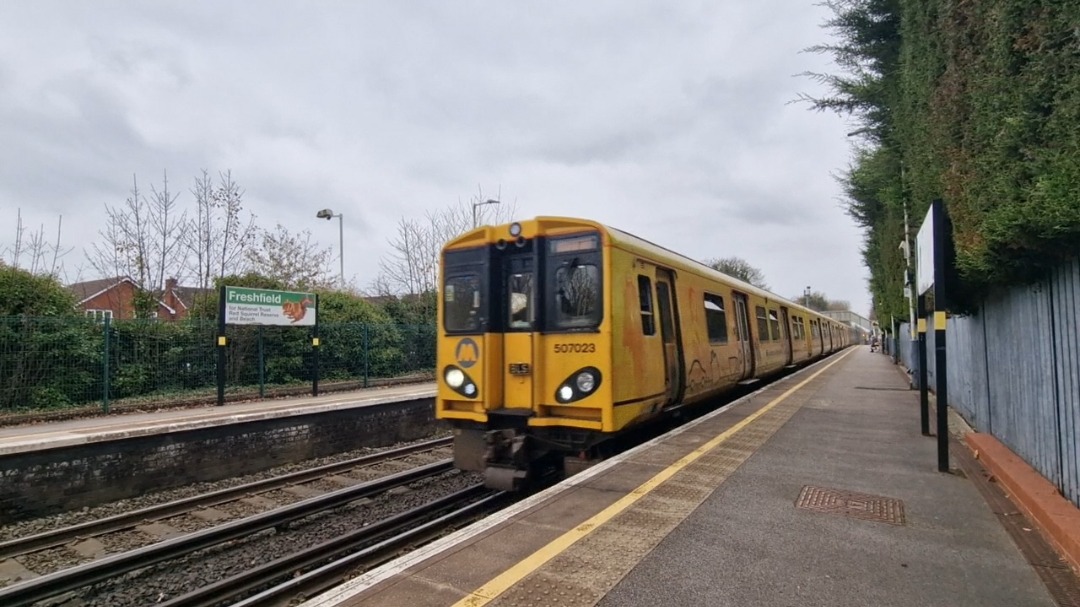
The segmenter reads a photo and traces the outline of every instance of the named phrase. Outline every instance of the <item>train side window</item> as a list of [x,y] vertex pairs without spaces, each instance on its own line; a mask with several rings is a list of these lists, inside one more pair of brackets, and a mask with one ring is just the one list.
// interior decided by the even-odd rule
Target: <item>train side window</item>
[[770,339],[778,342],[781,338],[780,331],[780,326],[777,312],[771,309],[768,311],[770,331]]
[[726,311],[724,305],[724,301],[722,297],[705,293],[704,298],[704,302],[707,330],[710,342],[715,343],[728,343],[728,338]]
[[756,306],[755,309],[758,328],[759,341],[767,341],[769,338],[768,321],[765,308],[761,306]]
[[640,308],[642,323],[642,330],[644,335],[655,335],[656,329],[653,305],[651,281],[647,276],[638,275],[638,285]]
[[805,340],[806,337],[804,319],[801,317],[794,317],[795,324],[794,326],[795,338],[799,340]]

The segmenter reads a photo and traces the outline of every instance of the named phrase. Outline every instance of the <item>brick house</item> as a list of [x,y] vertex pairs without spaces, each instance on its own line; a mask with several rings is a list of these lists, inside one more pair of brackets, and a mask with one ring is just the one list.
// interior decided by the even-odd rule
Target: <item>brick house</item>
[[[87,315],[99,319],[131,319],[136,317],[134,306],[135,295],[141,288],[128,276],[115,277],[82,282],[69,285],[68,289],[75,295],[77,302],[76,306]],[[170,321],[180,320],[187,316],[195,297],[202,289],[178,286],[176,278],[168,278],[166,282],[166,288],[158,304],[155,318]]]

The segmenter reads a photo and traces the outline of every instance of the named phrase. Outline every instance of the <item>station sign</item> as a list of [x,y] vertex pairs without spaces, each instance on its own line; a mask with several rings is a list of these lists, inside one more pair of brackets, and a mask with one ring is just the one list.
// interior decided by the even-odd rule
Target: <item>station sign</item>
[[317,300],[315,293],[306,293],[224,286],[224,314],[225,324],[244,325],[316,326]]
[[935,283],[935,209],[933,205],[927,212],[916,238],[916,267],[917,295],[923,295],[933,287]]

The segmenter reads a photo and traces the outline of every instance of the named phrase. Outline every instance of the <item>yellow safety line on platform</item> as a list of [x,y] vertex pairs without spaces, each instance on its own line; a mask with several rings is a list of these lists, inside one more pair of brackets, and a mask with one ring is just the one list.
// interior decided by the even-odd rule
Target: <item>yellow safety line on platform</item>
[[453,607],[480,607],[490,602],[546,563],[648,494],[678,472],[728,439],[776,406],[781,402],[856,350],[852,349],[801,382],[787,390],[754,413],[677,461],[608,507],[538,550],[456,603]]

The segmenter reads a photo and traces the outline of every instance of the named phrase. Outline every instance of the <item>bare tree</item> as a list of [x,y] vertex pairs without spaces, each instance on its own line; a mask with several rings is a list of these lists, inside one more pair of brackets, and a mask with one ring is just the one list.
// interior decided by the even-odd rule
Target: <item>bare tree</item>
[[22,252],[22,244],[25,231],[25,227],[22,221],[21,212],[21,208],[17,212],[17,218],[15,242],[11,249],[12,253],[12,267],[19,268],[20,266],[20,259]]
[[0,259],[4,253],[11,253],[11,267],[24,269],[35,275],[45,275],[58,278],[63,271],[62,258],[71,252],[74,248],[64,248],[62,244],[62,216],[58,216],[56,239],[53,243],[46,236],[44,223],[36,231],[27,233],[27,227],[24,223],[19,208],[17,216],[14,245],[5,251],[0,251]]
[[229,274],[242,274],[246,263],[245,252],[253,243],[258,235],[254,215],[248,213],[246,218],[242,216],[244,191],[234,182],[230,170],[219,174],[219,181],[215,188],[207,170],[203,170],[201,176],[195,178],[191,191],[195,199],[194,215],[188,224],[186,245],[189,268],[196,287],[205,291],[214,285],[214,279]]
[[389,242],[392,251],[379,260],[380,271],[371,288],[377,295],[417,295],[435,292],[437,288],[439,258],[443,244],[472,229],[474,208],[478,213],[478,217],[483,218],[482,211],[488,214],[486,220],[493,223],[505,223],[511,221],[516,212],[516,204],[484,204],[486,199],[479,188],[477,195],[467,201],[458,200],[457,204],[437,211],[426,213],[424,219],[402,218],[399,222],[396,236]]
[[714,269],[728,275],[763,289],[769,288],[765,281],[763,272],[740,257],[734,256],[730,257],[707,260],[703,263]]
[[179,276],[185,265],[183,253],[184,230],[187,225],[186,212],[180,212],[176,203],[179,194],[171,194],[165,172],[161,189],[151,186],[151,195],[148,199],[139,189],[136,176],[133,176],[133,186],[129,196],[123,205],[114,207],[106,204],[106,228],[99,232],[103,242],[94,244],[88,256],[91,265],[103,276],[128,276],[135,280],[143,291],[136,301],[136,312],[141,316],[148,315],[155,310],[155,302],[161,297],[166,277]]
[[43,271],[49,256],[50,244],[45,235],[43,223],[37,231],[30,232],[26,242],[26,252],[28,257],[28,261],[25,269],[32,274],[36,275]]
[[281,281],[288,287],[306,289],[320,288],[331,289],[336,281],[336,277],[331,273],[330,262],[333,258],[331,247],[321,248],[313,242],[310,231],[304,230],[294,234],[278,223],[274,231],[261,230],[254,245],[246,249],[245,256],[251,270],[263,276]]

